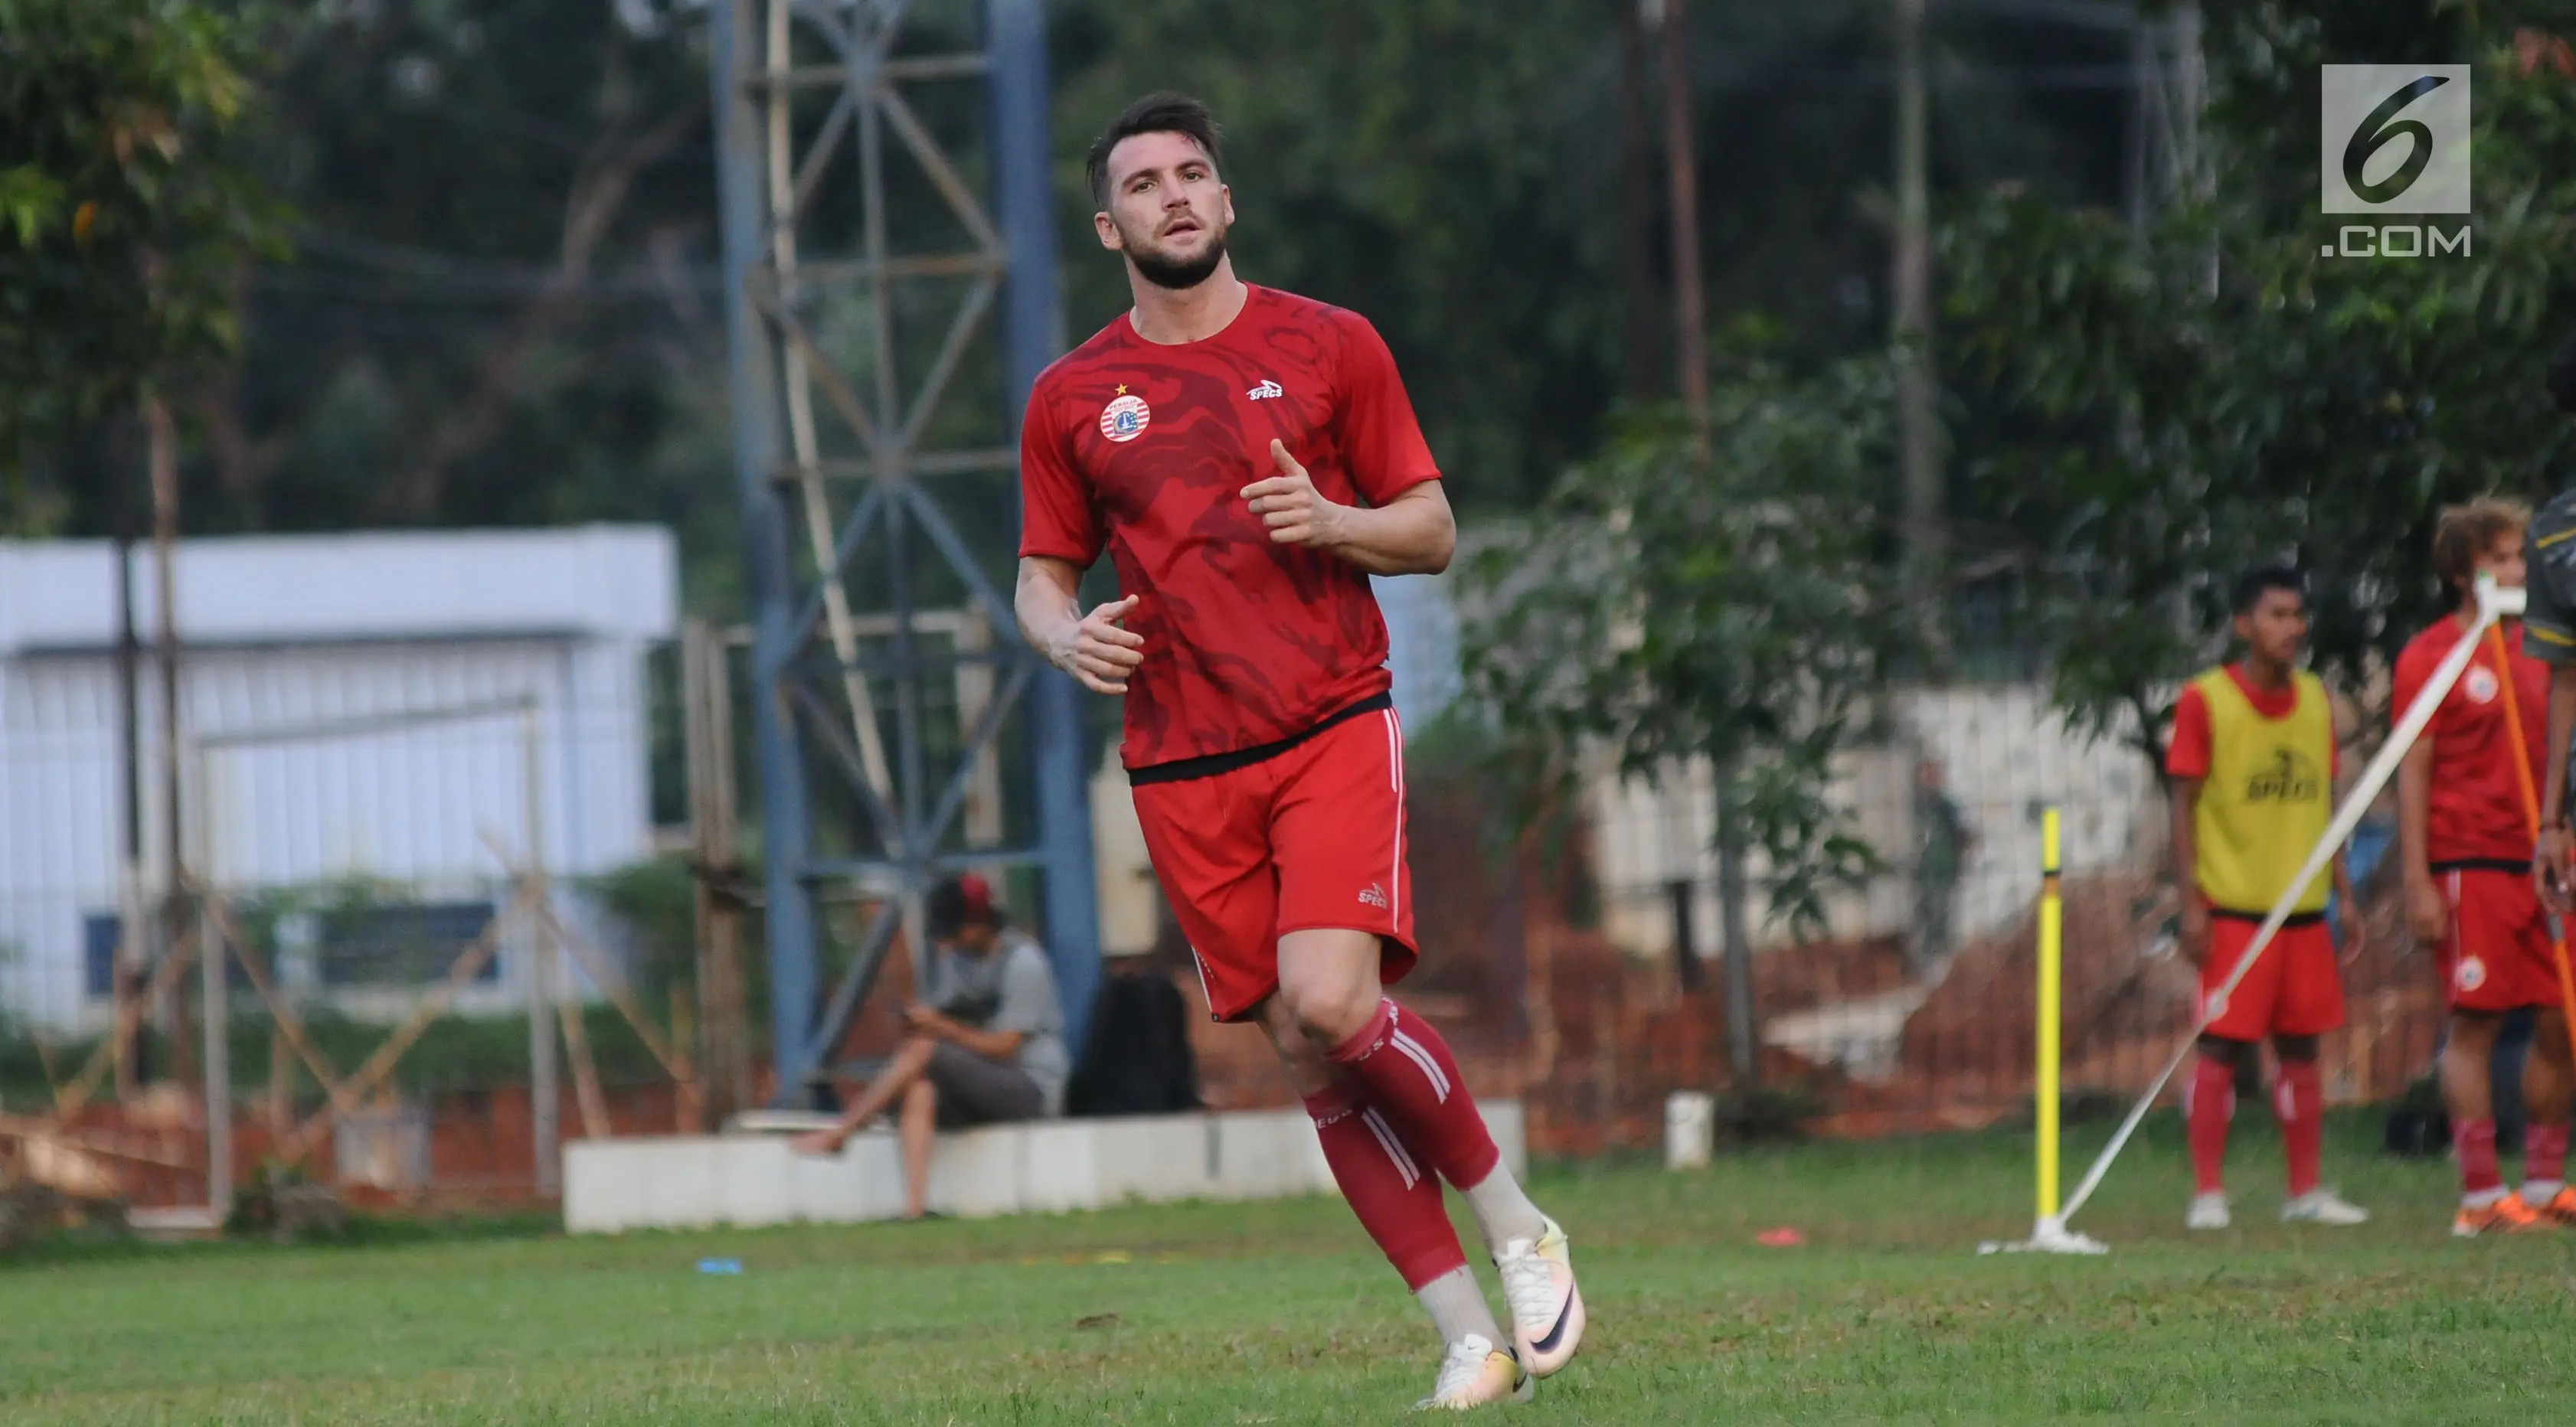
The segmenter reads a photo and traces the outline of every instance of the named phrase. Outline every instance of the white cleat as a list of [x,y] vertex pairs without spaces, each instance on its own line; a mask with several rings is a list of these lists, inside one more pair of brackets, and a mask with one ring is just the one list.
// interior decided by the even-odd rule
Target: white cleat
[[1470,1335],[1448,1346],[1432,1394],[1416,1403],[1415,1411],[1461,1411],[1505,1401],[1527,1402],[1534,1396],[1535,1382],[1509,1349],[1499,1348],[1481,1336]]
[[1536,1239],[1509,1240],[1495,1258],[1511,1314],[1518,1357],[1531,1376],[1544,1378],[1561,1370],[1574,1356],[1587,1325],[1586,1311],[1574,1278],[1567,1235],[1555,1221],[1542,1216],[1543,1233]]
[[2186,1229],[2194,1231],[2211,1231],[2228,1229],[2231,1223],[2228,1201],[2223,1193],[2203,1193],[2193,1197],[2186,1219]]
[[2344,1200],[2332,1190],[2319,1188],[2284,1202],[2280,1217],[2284,1223],[2302,1223],[2341,1227],[2355,1226],[2367,1222],[2370,1216],[2367,1211]]

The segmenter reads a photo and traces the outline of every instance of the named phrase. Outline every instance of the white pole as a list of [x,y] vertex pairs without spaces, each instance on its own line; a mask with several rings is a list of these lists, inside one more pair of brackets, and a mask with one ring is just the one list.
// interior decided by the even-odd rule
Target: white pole
[[[557,1193],[560,1187],[559,1124],[560,1099],[556,1052],[554,948],[544,929],[546,920],[535,905],[523,906],[522,934],[528,969],[526,989],[531,1059],[531,1115],[533,1168],[536,1192],[542,1196]],[[532,697],[522,708],[524,818],[527,838],[524,880],[518,891],[522,904],[550,895],[544,878],[545,846],[542,827],[541,738],[537,703]]]

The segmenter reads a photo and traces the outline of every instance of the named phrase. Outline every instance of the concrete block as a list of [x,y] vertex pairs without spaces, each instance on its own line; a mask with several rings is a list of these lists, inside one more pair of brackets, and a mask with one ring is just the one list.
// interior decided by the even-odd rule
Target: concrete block
[[[1209,1125],[1217,1140],[1217,1173],[1210,1192],[1214,1198],[1266,1198],[1306,1193],[1311,1182],[1300,1139],[1311,1145],[1315,1142],[1310,1118],[1301,1111],[1284,1112],[1240,1112],[1209,1117]],[[1320,1148],[1314,1154],[1320,1163]]]
[[645,1210],[644,1184],[652,1162],[652,1141],[630,1149],[630,1143],[612,1140],[580,1140],[567,1143],[563,1150],[564,1208],[568,1233],[615,1233],[651,1222]]
[[853,1138],[838,1163],[840,1172],[830,1183],[829,1222],[863,1222],[900,1217],[903,1207],[903,1177],[899,1137],[892,1130],[871,1131]]
[[960,1217],[981,1217],[1018,1212],[1022,1128],[1008,1125],[981,1128],[939,1137],[934,1151],[929,1184],[929,1207]]
[[805,1158],[790,1151],[785,1140],[765,1137],[724,1137],[713,1139],[719,1170],[719,1222],[739,1226],[764,1226],[790,1222],[798,1217],[791,1179],[794,1161]]
[[1209,1138],[1203,1116],[1181,1115],[1086,1122],[1093,1129],[1101,1206],[1133,1200],[1160,1203],[1214,1195],[1214,1181],[1209,1169]]
[[651,1145],[653,1149],[634,1165],[642,1182],[644,1226],[682,1228],[707,1227],[721,1223],[723,1162],[721,1142],[707,1137],[676,1137],[665,1140],[624,1142],[640,1146]]
[[[1305,1114],[1288,1110],[998,1126],[940,1137],[931,1170],[930,1206],[959,1215],[1047,1212],[1196,1198],[1237,1200],[1334,1191],[1333,1180]],[[565,1147],[565,1224],[577,1233],[808,1221],[853,1222],[896,1217],[903,1207],[899,1141],[889,1129],[856,1135],[840,1156],[825,1160],[795,1155],[780,1138],[752,1135],[573,1141]],[[1496,1100],[1482,1106],[1505,1163],[1520,1175],[1527,1167],[1525,1116],[1518,1101]]]
[[1019,1140],[1022,1156],[1019,1172],[1019,1199],[1023,1212],[1059,1212],[1100,1207],[1102,1199],[1097,1151],[1098,1137],[1081,1122],[1047,1122],[1022,1127]]

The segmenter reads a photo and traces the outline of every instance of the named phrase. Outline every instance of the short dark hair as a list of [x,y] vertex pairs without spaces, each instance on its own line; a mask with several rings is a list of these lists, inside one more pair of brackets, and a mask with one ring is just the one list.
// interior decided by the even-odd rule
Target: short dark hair
[[2246,569],[2236,580],[2231,597],[2231,614],[2241,617],[2252,613],[2267,592],[2281,590],[2297,595],[2304,601],[2308,594],[2308,583],[2305,576],[2293,567],[2280,564],[2269,564]]
[[1108,164],[1113,149],[1124,139],[1148,133],[1176,133],[1193,140],[1221,170],[1220,146],[1221,130],[1206,104],[1195,98],[1173,92],[1157,92],[1134,101],[1091,142],[1086,159],[1086,173],[1095,202],[1105,207],[1108,199]]
[[2571,334],[2552,356],[2546,371],[2546,387],[2555,406],[2563,413],[2576,417],[2576,334]]

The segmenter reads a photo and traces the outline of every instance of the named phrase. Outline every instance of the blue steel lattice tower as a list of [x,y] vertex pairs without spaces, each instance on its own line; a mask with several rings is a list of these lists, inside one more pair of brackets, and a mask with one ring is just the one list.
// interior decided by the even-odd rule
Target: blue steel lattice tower
[[[1043,2],[995,0],[913,7],[898,0],[712,0],[710,43],[737,487],[744,527],[773,1037],[781,1102],[799,1102],[866,995],[898,929],[919,958],[921,898],[934,881],[964,867],[1033,867],[1040,873],[1044,939],[1056,963],[1077,1058],[1100,969],[1080,692],[1018,640],[1006,588],[1015,513],[1017,423],[1035,376],[1062,348],[1049,184]],[[825,985],[825,909],[856,907],[845,955]],[[1019,779],[994,776],[1005,753],[1024,771]]]

